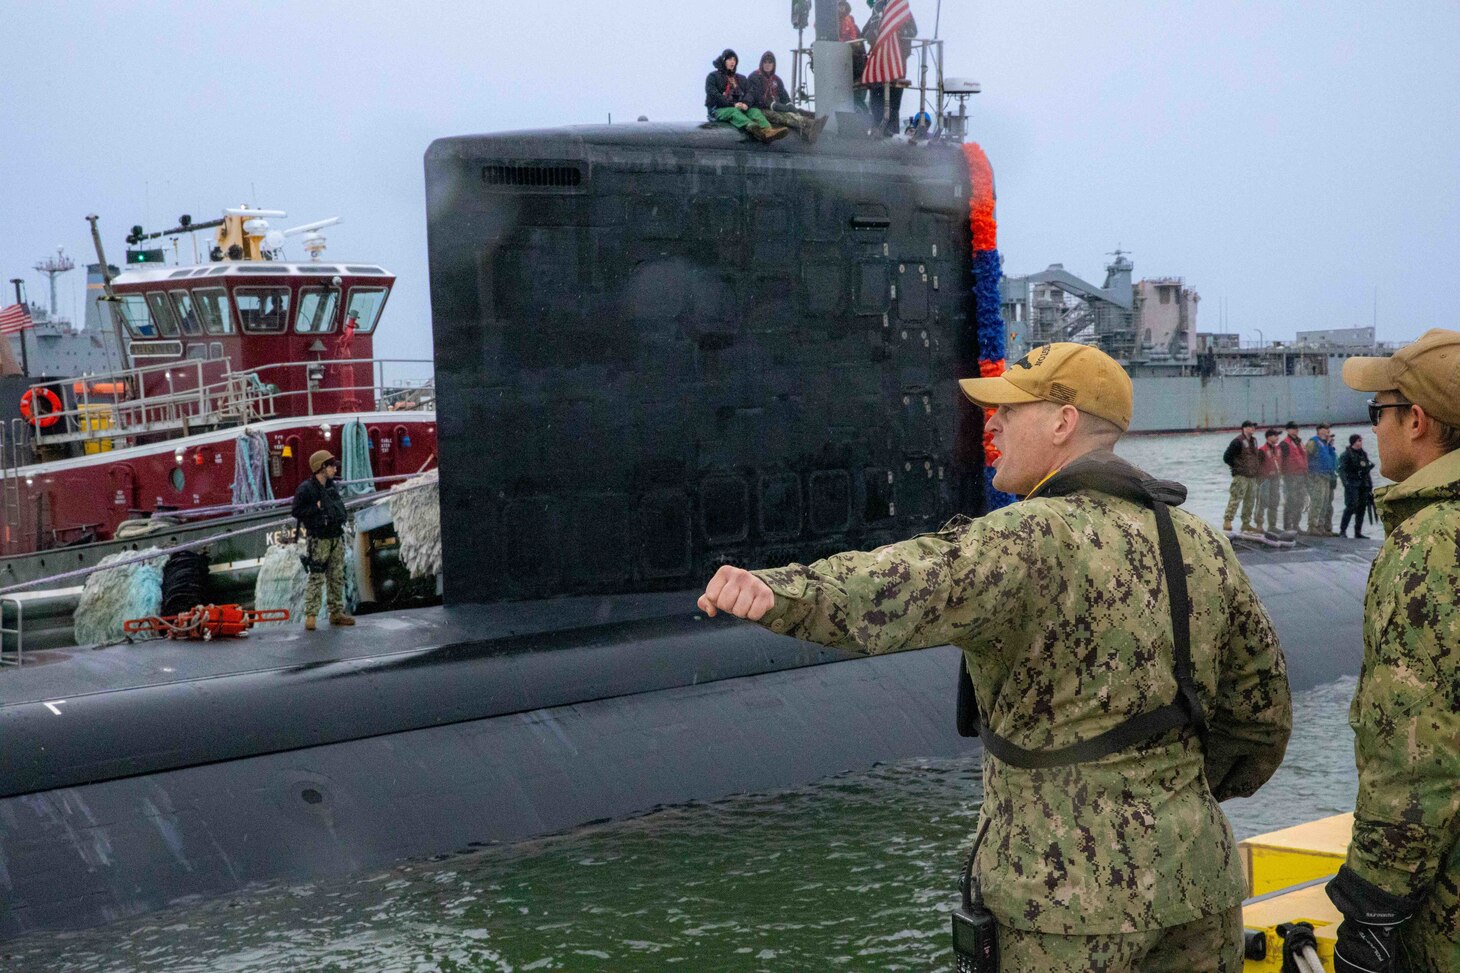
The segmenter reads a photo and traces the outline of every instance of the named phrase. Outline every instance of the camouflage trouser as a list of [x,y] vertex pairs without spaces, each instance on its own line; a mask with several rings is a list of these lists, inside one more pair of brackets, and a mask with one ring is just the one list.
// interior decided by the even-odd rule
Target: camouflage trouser
[[1294,531],[1299,530],[1302,517],[1307,505],[1308,494],[1307,473],[1282,474],[1283,526],[1285,530]]
[[1310,474],[1308,486],[1309,500],[1308,528],[1310,532],[1332,533],[1334,487],[1335,483],[1328,473]]
[[332,616],[345,615],[344,598],[345,579],[344,562],[344,538],[313,538],[308,541],[308,550],[311,561],[324,562],[324,569],[313,568],[309,571],[305,598],[306,614],[318,614],[322,592],[328,581],[328,614]]
[[1240,504],[1241,510],[1241,526],[1252,525],[1256,522],[1252,519],[1257,511],[1257,500],[1258,488],[1256,479],[1248,476],[1233,475],[1230,489],[1229,500],[1224,517],[1224,523],[1233,523]]
[[1000,925],[998,929],[999,973],[1241,973],[1243,966],[1242,943],[1242,915],[1240,905],[1225,913],[1206,916],[1179,926],[1136,933],[1080,936],[1051,934],[1014,929]]
[[1280,488],[1280,478],[1276,476],[1260,478],[1258,486],[1257,525],[1260,529],[1275,530],[1278,525],[1278,519]]
[[799,133],[803,133],[813,125],[814,119],[795,112],[782,112],[770,110],[763,110],[763,113],[771,125],[791,128]]

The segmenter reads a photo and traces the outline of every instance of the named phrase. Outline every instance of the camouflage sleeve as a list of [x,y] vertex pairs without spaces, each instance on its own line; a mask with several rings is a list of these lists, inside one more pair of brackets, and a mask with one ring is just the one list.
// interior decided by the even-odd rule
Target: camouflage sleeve
[[1460,836],[1460,661],[1455,652],[1460,643],[1460,594],[1455,583],[1456,564],[1460,564],[1460,541],[1452,524],[1406,538],[1408,523],[1388,539],[1399,548],[1393,565],[1377,565],[1370,581],[1372,617],[1366,618],[1366,654],[1364,671],[1350,714],[1359,762],[1359,788],[1348,865],[1364,879],[1393,894],[1410,898],[1428,891],[1447,853]]
[[1282,762],[1292,725],[1292,706],[1285,661],[1273,624],[1229,546],[1222,542],[1229,580],[1227,641],[1220,660],[1218,693],[1208,715],[1209,733],[1207,741],[1206,772],[1213,793],[1219,801],[1252,795],[1268,780]]
[[866,552],[846,552],[809,564],[754,572],[776,592],[775,605],[759,622],[777,632],[828,646],[852,648],[873,654],[959,642],[993,639],[1006,621],[1021,616],[1023,567],[1031,561],[1020,549],[1031,541],[1031,531],[1017,517],[1001,511],[972,522],[961,518],[938,532]]

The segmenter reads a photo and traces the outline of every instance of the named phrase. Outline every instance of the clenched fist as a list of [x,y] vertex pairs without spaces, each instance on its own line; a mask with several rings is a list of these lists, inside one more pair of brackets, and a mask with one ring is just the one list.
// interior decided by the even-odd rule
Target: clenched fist
[[697,601],[698,607],[708,616],[712,617],[722,610],[738,617],[758,621],[774,605],[774,594],[768,585],[745,569],[727,565],[719,568],[708,584],[704,593]]

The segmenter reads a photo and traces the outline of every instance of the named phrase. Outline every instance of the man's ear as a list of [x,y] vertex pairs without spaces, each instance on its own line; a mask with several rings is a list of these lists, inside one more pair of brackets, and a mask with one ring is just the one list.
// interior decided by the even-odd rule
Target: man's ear
[[1080,414],[1074,406],[1068,405],[1061,405],[1053,415],[1054,425],[1052,431],[1053,444],[1060,447],[1071,440],[1077,431],[1080,418]]

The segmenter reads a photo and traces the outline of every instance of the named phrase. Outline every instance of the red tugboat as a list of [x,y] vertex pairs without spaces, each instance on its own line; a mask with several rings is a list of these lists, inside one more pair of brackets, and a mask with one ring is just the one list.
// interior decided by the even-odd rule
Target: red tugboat
[[[32,367],[17,417],[0,430],[0,589],[89,564],[142,536],[162,544],[176,527],[193,537],[265,508],[258,498],[287,498],[308,474],[307,457],[320,448],[346,456],[345,476],[369,468],[356,492],[379,488],[435,466],[437,451],[432,387],[392,380],[387,372],[427,374],[431,361],[376,361],[372,340],[396,277],[369,262],[327,260],[319,230],[335,219],[282,231],[269,229],[267,220],[285,213],[240,207],[211,222],[194,224],[184,216],[177,228],[148,235],[134,227],[128,243],[173,236],[216,228],[206,263],[163,265],[161,250],[129,250],[125,272],[104,272],[101,305],[116,326],[122,368],[58,380]],[[300,232],[310,260],[283,260],[285,238]],[[358,447],[354,471],[342,435],[348,424]],[[91,216],[100,266],[108,266]]]

